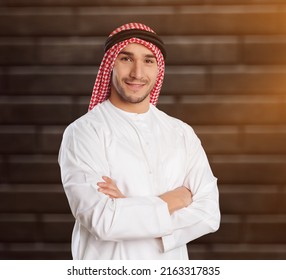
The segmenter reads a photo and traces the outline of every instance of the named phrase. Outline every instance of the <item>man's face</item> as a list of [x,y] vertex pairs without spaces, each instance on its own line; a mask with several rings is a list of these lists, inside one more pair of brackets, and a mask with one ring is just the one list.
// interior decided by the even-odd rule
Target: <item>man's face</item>
[[130,103],[135,104],[145,102],[149,104],[150,100],[149,95],[155,84],[158,73],[158,68],[156,59],[152,52],[147,48],[142,45],[138,44],[129,44],[121,51],[115,61],[112,75],[111,88],[111,95],[116,94],[119,98],[121,102],[126,103]]

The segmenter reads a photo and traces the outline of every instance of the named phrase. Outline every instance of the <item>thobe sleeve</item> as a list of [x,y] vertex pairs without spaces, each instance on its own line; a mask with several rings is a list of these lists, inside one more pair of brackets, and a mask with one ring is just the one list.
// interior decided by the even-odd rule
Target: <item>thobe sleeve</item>
[[172,225],[168,209],[167,204],[157,197],[141,197],[112,199],[98,191],[97,182],[102,181],[102,175],[109,176],[109,168],[105,153],[104,138],[87,123],[78,130],[75,124],[69,126],[66,130],[64,134],[59,154],[59,163],[61,170],[61,176],[64,189],[72,212],[76,220],[92,234],[96,239],[101,240],[117,241],[129,239],[150,238],[160,237],[171,232]]
[[186,177],[183,184],[190,189],[193,195],[193,201],[189,206],[173,213],[171,217],[173,229],[173,233],[162,237],[164,251],[167,251],[185,244],[208,233],[216,231],[219,227],[220,221],[219,198],[217,183],[217,179],[212,172],[206,155],[201,145],[200,141],[192,129],[188,125],[187,130],[187,147],[188,159]]

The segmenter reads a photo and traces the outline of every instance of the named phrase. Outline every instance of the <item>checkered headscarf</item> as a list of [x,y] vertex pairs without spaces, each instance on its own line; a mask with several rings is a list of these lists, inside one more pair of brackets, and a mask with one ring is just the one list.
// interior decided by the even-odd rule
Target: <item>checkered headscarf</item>
[[111,88],[111,75],[114,65],[116,59],[121,50],[131,43],[135,43],[140,44],[150,49],[156,58],[159,70],[156,82],[150,94],[150,103],[156,105],[163,81],[165,68],[165,63],[164,58],[166,55],[164,48],[163,43],[152,29],[144,24],[136,23],[131,23],[120,26],[109,35],[105,45],[105,53],[98,71],[93,90],[88,110],[92,110],[95,105],[104,101],[109,97]]

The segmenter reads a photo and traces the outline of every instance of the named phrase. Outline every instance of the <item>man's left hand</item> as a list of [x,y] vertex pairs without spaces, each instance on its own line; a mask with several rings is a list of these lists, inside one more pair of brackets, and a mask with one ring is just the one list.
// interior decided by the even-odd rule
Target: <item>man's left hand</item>
[[98,188],[99,186],[98,191],[103,193],[107,195],[111,198],[125,198],[125,197],[118,188],[117,186],[112,179],[106,176],[103,176],[102,179],[106,182],[98,182],[97,184]]

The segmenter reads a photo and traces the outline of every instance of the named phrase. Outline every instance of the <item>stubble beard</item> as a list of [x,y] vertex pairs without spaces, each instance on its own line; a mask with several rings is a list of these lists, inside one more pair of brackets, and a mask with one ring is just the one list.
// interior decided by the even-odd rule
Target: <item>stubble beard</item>
[[151,91],[151,89],[146,92],[143,96],[135,97],[137,96],[132,96],[132,94],[128,95],[125,90],[121,87],[120,87],[117,91],[119,98],[123,101],[128,102],[133,104],[137,104],[143,102],[149,95]]
[[145,95],[138,97],[136,97],[128,95],[123,91],[124,92],[118,92],[118,95],[122,101],[128,102],[133,104],[137,104],[142,102],[149,96],[149,92],[148,91]]

